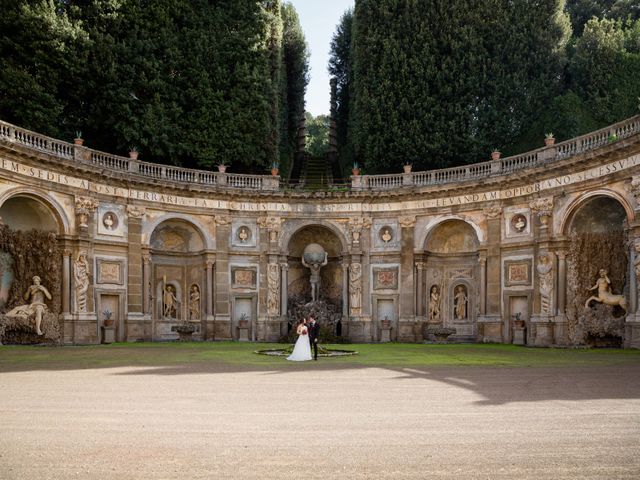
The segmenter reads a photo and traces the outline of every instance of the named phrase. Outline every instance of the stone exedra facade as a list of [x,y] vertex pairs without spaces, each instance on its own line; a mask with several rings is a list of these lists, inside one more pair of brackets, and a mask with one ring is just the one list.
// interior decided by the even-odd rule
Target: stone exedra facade
[[39,229],[55,233],[61,252],[60,314],[64,344],[100,343],[108,333],[120,341],[177,339],[176,327],[187,322],[194,326],[194,338],[275,341],[288,332],[288,310],[311,299],[310,273],[301,260],[306,245],[319,243],[327,257],[314,282],[314,295],[334,306],[331,329],[354,342],[402,341],[420,342],[428,339],[428,327],[453,327],[452,341],[501,342],[544,346],[617,342],[628,347],[640,347],[640,325],[637,274],[640,256],[640,117],[635,117],[600,131],[518,156],[445,170],[378,176],[354,176],[349,192],[292,192],[279,189],[279,177],[204,172],[146,163],[64,143],[0,121],[0,217],[13,230]]

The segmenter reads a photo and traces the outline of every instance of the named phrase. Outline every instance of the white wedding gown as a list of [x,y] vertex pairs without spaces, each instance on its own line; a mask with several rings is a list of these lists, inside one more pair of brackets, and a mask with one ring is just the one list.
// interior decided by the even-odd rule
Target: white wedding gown
[[286,359],[292,361],[305,361],[312,360],[311,349],[306,327],[302,331],[298,338],[296,342],[292,354]]

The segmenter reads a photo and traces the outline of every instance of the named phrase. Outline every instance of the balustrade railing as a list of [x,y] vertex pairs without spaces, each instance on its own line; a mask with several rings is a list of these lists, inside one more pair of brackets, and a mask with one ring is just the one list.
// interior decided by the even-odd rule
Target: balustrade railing
[[[444,169],[400,174],[370,175],[352,177],[352,188],[358,190],[382,191],[417,186],[433,186],[479,179],[497,175],[509,174],[530,168],[543,166],[555,160],[563,159],[605,146],[610,143],[640,134],[640,115],[639,115],[594,132],[547,147],[506,158],[468,165]],[[115,172],[121,172],[141,177],[164,180],[181,183],[257,191],[264,190],[271,191],[279,189],[279,178],[266,175],[241,175],[182,168],[144,162],[103,152],[61,141],[21,128],[0,120],[0,140],[18,144],[34,150],[77,162],[105,168]]]

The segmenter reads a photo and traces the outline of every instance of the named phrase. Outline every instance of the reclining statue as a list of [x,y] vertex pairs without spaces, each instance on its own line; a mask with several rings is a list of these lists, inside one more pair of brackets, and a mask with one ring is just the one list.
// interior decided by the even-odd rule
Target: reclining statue
[[591,301],[595,301],[601,303],[612,306],[619,305],[627,314],[626,301],[625,295],[616,295],[611,292],[611,282],[607,274],[607,270],[603,269],[599,270],[600,276],[593,287],[586,290],[591,291],[597,288],[598,292],[597,296],[594,295],[588,298],[585,303],[585,308],[588,308]]
[[35,314],[36,326],[36,331],[37,335],[43,335],[41,328],[42,319],[44,314],[47,310],[45,299],[51,300],[52,296],[46,288],[40,284],[41,280],[39,276],[33,276],[33,283],[25,293],[23,297],[25,301],[30,302],[29,304],[21,305],[4,314],[9,317],[20,317],[26,319]]

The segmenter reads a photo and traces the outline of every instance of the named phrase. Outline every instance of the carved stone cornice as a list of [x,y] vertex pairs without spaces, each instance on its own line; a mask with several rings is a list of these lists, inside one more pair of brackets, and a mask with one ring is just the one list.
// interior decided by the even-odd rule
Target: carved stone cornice
[[398,219],[399,224],[404,228],[411,228],[415,226],[416,222],[416,216],[414,215],[403,215],[405,216],[400,216]]
[[146,213],[146,208],[141,206],[133,205],[127,205],[127,213],[130,218],[141,219]]
[[544,197],[533,200],[530,204],[530,207],[532,211],[536,213],[539,218],[542,225],[546,226],[550,217],[552,216],[553,208],[553,197]]
[[219,226],[225,226],[230,224],[231,222],[231,217],[228,215],[215,214],[214,218],[215,224]]
[[491,204],[483,208],[483,212],[488,219],[495,219],[499,217],[501,215],[502,211],[502,207],[498,204]]

